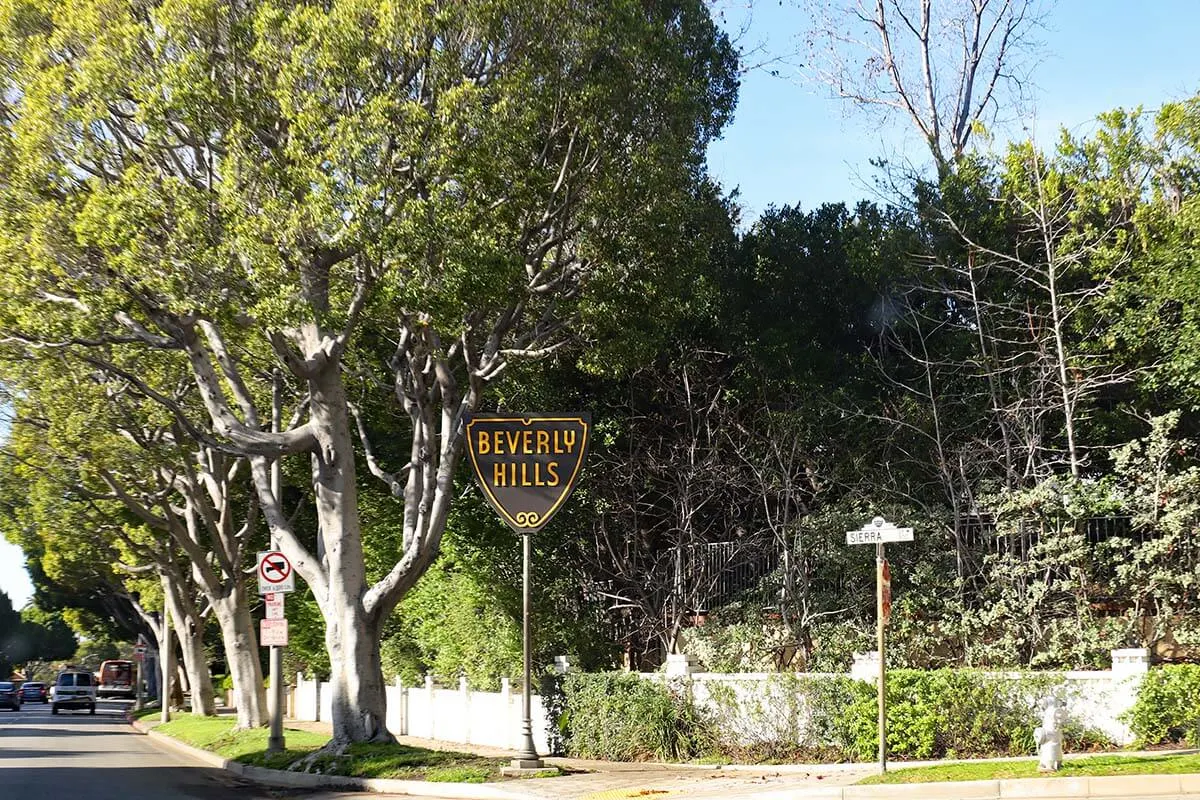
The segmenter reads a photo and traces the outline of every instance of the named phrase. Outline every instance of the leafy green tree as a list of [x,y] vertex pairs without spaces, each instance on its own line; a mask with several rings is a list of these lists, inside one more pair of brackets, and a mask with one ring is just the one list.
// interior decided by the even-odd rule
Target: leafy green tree
[[14,658],[11,650],[14,646],[14,640],[18,633],[21,625],[20,614],[13,609],[11,600],[6,593],[0,591],[0,676],[6,680],[12,672],[14,664]]
[[[10,342],[53,343],[167,408],[189,439],[250,460],[257,499],[273,535],[310,587],[325,619],[333,682],[334,745],[387,738],[378,643],[383,621],[438,553],[462,445],[462,421],[513,359],[544,355],[562,342],[590,277],[627,264],[646,232],[657,230],[703,172],[703,148],[729,115],[736,86],[733,51],[700,2],[533,3],[520,0],[384,5],[348,0],[327,4],[183,2],[116,7],[87,0],[57,5],[23,4],[0,28],[5,95],[19,98],[5,118],[0,149],[5,309],[0,323]],[[353,391],[391,387],[408,425],[407,465],[380,464],[363,435],[367,466],[404,503],[402,555],[374,585],[367,582],[358,509]],[[309,461],[321,536],[315,554],[296,535],[270,478],[271,462],[294,455]],[[206,413],[196,416],[136,365],[156,352],[189,368]],[[662,233],[636,269],[657,269],[669,258],[671,235]]]
[[22,664],[28,680],[41,663],[68,659],[74,654],[78,646],[77,638],[60,613],[49,613],[32,606],[21,611],[21,622],[17,633],[12,639],[7,652],[14,664]]

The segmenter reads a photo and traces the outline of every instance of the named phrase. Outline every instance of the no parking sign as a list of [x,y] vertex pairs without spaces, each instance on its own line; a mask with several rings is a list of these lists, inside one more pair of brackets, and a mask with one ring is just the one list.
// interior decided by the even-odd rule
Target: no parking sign
[[295,583],[294,574],[291,563],[284,554],[278,551],[258,552],[258,570],[259,590],[260,594],[264,594],[276,592],[291,592],[295,590]]

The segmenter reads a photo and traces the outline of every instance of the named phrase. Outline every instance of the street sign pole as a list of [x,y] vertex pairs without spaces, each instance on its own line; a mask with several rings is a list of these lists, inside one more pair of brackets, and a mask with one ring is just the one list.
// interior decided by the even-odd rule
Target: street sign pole
[[523,613],[522,628],[523,642],[522,747],[517,757],[515,766],[522,768],[540,768],[542,764],[533,739],[532,732],[531,676],[532,668],[530,616],[531,612],[531,581],[532,533],[522,533],[523,545]]
[[885,542],[913,541],[913,528],[899,528],[880,517],[876,517],[861,529],[847,532],[847,545],[874,544],[876,549],[877,648],[879,660],[877,695],[878,719],[878,762],[880,775],[887,772],[886,672],[885,629],[890,611],[890,574],[885,555]]
[[502,770],[508,775],[543,768],[532,734],[532,696],[531,586],[532,536],[546,525],[566,500],[575,486],[584,462],[591,425],[590,413],[537,414],[472,414],[466,423],[467,454],[481,491],[500,516],[522,539],[522,633],[523,669],[521,747],[511,766]]
[[879,654],[878,699],[878,729],[879,733],[878,758],[880,775],[886,773],[887,765],[886,681],[885,630],[884,595],[884,580],[885,552],[884,545],[881,540],[876,546],[877,608],[877,645]]
[[[267,751],[273,753],[283,752],[285,748],[285,738],[283,732],[283,692],[282,647],[273,645],[270,649],[269,660],[269,682],[268,707],[270,725]],[[273,383],[273,411],[272,428],[276,431],[280,430],[282,405],[281,398],[281,384],[280,373],[275,371]],[[272,463],[271,482],[272,491],[277,499],[281,497],[281,462],[278,458]],[[279,547],[278,541],[272,541],[273,550]],[[272,595],[281,599],[285,596]],[[289,576],[291,571],[289,563]]]
[[161,702],[160,719],[162,723],[170,722],[170,691],[172,674],[174,670],[173,659],[173,649],[171,641],[171,627],[168,597],[170,589],[168,579],[164,578],[164,586],[167,590],[164,594],[162,621],[162,642],[160,659],[162,671],[162,678],[160,690]]
[[271,646],[270,651],[270,665],[269,678],[270,684],[269,699],[270,731],[267,748],[268,752],[282,752],[285,748],[285,741],[283,733],[282,692],[282,648],[278,646]]

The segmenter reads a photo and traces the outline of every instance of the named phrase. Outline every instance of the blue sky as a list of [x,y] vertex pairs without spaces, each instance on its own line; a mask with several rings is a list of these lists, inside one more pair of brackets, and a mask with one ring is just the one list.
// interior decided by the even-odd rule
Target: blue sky
[[[1200,0],[1063,0],[1048,4],[1041,61],[1034,72],[1030,126],[1040,141],[1051,141],[1060,125],[1085,134],[1097,113],[1119,106],[1155,108],[1165,101],[1184,98],[1200,90]],[[897,117],[885,125],[856,114],[818,89],[756,71],[744,78],[736,119],[710,151],[709,166],[728,191],[738,187],[746,224],[770,205],[796,205],[810,209],[822,203],[873,198],[871,158],[899,152],[917,160],[925,157],[906,120]],[[793,37],[805,27],[804,13],[787,0],[754,3],[752,23],[744,41],[764,44],[769,52],[781,53],[793,48]],[[20,609],[32,592],[20,550],[0,540],[0,586]],[[731,26],[740,26],[742,0],[727,0],[724,6]],[[995,131],[1002,142],[1005,133],[1021,136],[1020,127],[1009,131]]]
[[[822,203],[873,199],[871,158],[896,153],[924,161],[925,154],[908,121],[897,116],[883,125],[831,98],[822,88],[756,71],[744,78],[736,117],[722,139],[710,147],[709,168],[727,189],[739,188],[746,225],[770,205],[798,205],[808,210]],[[1200,0],[1065,0],[1047,3],[1040,61],[1033,71],[1032,105],[1026,123],[1040,142],[1051,142],[1061,125],[1085,134],[1098,113],[1118,106],[1155,108],[1165,101],[1184,98],[1200,90]],[[770,0],[753,4],[751,29],[744,42],[765,44],[769,52],[780,53],[794,48],[795,34],[805,28],[805,12],[788,0]],[[729,0],[724,7],[731,26],[737,25],[739,0]],[[998,143],[1022,132],[1019,128],[996,131]]]

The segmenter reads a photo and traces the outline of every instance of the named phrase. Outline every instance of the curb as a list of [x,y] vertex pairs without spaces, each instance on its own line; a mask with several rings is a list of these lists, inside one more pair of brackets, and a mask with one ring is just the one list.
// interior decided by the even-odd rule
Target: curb
[[1200,797],[1200,774],[1138,775],[1101,777],[1012,779],[958,782],[924,783],[837,787],[796,792],[790,796],[812,800],[937,800],[1066,800],[1070,798],[1128,798],[1135,795],[1140,798],[1193,796]]
[[293,788],[330,788],[421,797],[455,798],[459,800],[545,800],[541,797],[486,784],[418,781],[412,780],[365,778],[313,774],[263,768],[226,759],[209,751],[197,748],[141,725],[138,721],[129,720],[130,725],[161,748],[265,785]]
[[[960,782],[945,782],[792,789],[759,795],[758,800],[937,800],[1049,800],[1126,798],[1132,795],[1148,798],[1200,797],[1200,774],[1146,775],[1096,777],[1008,779]],[[544,796],[515,791],[489,784],[449,783],[320,775],[262,768],[228,760],[145,727],[139,721],[128,719],[129,724],[164,749],[266,785],[295,788],[330,788],[419,797],[455,798],[459,800],[544,800]],[[707,767],[714,772],[751,770],[751,765],[727,765],[723,768]]]

